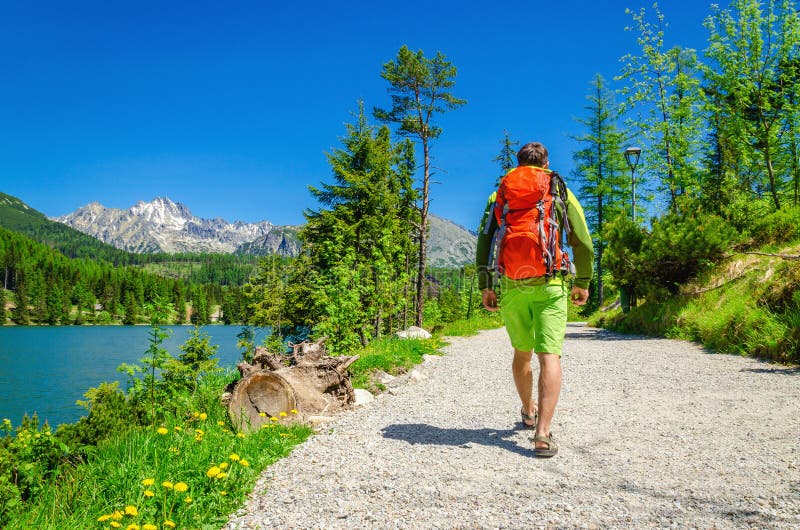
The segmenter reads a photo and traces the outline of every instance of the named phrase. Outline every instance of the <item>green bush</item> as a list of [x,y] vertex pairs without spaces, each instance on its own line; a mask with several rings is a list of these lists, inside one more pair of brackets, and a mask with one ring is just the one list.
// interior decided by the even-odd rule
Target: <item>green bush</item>
[[778,210],[765,216],[756,217],[749,229],[749,242],[747,246],[750,248],[759,248],[764,246],[796,241],[800,238],[800,207],[795,207]]
[[645,233],[631,221],[621,217],[608,225],[606,233],[608,245],[603,257],[603,265],[613,276],[615,286],[631,290],[656,300],[662,300],[678,291],[680,285],[707,269],[722,258],[735,239],[736,234],[732,227],[717,215],[695,214],[687,216],[669,214],[653,222],[651,233]]

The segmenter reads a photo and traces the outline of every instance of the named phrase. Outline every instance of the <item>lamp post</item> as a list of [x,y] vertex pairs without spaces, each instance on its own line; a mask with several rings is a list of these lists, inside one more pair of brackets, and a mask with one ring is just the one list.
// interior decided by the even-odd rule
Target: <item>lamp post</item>
[[636,213],[635,206],[636,202],[634,173],[640,157],[641,151],[640,147],[629,147],[624,151],[624,155],[631,172],[632,207],[632,219],[635,223],[636,217]]

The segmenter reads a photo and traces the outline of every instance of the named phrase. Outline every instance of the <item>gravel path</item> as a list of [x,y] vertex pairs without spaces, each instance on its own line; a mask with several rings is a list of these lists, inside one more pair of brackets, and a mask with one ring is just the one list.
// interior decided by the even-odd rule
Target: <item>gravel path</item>
[[709,354],[699,346],[681,341],[625,336],[570,323],[563,358],[564,384],[553,427],[561,451],[550,461],[532,458],[531,431],[519,430],[519,406],[510,373],[510,344],[504,329],[481,332],[477,337],[451,339],[444,356],[430,358],[417,369],[417,377],[384,393],[373,403],[341,416],[263,474],[246,506],[233,516],[226,529],[281,528],[800,528],[800,371],[740,357]]

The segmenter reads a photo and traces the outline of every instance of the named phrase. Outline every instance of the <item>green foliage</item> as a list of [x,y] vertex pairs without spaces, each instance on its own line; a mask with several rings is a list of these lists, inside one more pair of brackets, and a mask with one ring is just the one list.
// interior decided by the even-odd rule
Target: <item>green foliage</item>
[[800,239],[800,207],[794,207],[775,211],[770,214],[757,216],[753,221],[749,229],[749,242],[747,246],[752,247],[762,247],[766,245],[773,245],[792,242]]
[[[590,324],[628,333],[642,333],[698,341],[716,351],[755,356],[781,362],[800,362],[800,266],[790,261],[772,260],[766,257],[748,261],[745,266],[733,262],[729,267],[715,269],[703,275],[704,281],[697,281],[697,287],[712,284],[720,288],[698,289],[693,296],[679,295],[657,302],[651,300],[623,315],[619,310],[595,313],[590,320]],[[743,268],[745,273],[726,280],[723,270],[737,271]]]
[[612,274],[616,285],[650,297],[657,301],[677,292],[680,285],[707,269],[722,257],[736,239],[735,231],[718,216],[700,214],[690,215],[669,214],[658,220],[654,220],[651,232],[646,234],[638,229],[630,220],[620,217],[608,227],[607,236],[609,247],[604,259],[605,266]]
[[589,103],[585,108],[588,112],[588,117],[578,120],[585,128],[585,134],[572,138],[580,143],[582,148],[572,156],[576,164],[573,174],[579,181],[578,195],[585,213],[587,223],[592,234],[596,257],[595,271],[596,285],[591,291],[597,304],[602,305],[605,297],[603,277],[603,255],[607,242],[603,236],[606,223],[617,216],[625,214],[626,208],[632,201],[622,147],[623,135],[617,128],[618,113],[616,105],[603,77],[597,74],[592,83],[591,92],[587,99]]
[[75,423],[60,425],[57,430],[57,436],[71,447],[82,449],[86,446],[93,446],[113,433],[121,433],[140,424],[143,413],[137,403],[129,399],[124,392],[120,390],[117,382],[111,383],[101,383],[97,388],[90,388],[84,395],[87,401],[78,401],[79,405],[84,406],[88,412],[87,416],[83,417]]
[[447,337],[448,336],[471,336],[476,334],[481,330],[498,328],[503,326],[503,322],[498,313],[490,313],[483,309],[479,309],[469,318],[463,318],[450,322],[444,323],[437,331],[437,336]]
[[620,215],[606,225],[604,232],[604,238],[607,243],[607,250],[603,256],[603,266],[612,276],[614,285],[621,289],[638,290],[639,285],[643,283],[644,279],[641,272],[642,268],[640,254],[645,237],[645,234],[639,226],[626,216]]
[[210,373],[217,369],[218,359],[214,358],[219,346],[211,344],[209,335],[197,326],[190,333],[189,337],[185,343],[179,347],[182,352],[177,359],[171,358],[167,360],[162,376],[166,387],[170,389],[172,394],[180,394],[183,389],[188,390],[192,395],[197,390],[198,380],[203,373]]
[[[768,193],[774,209],[781,209],[783,191],[792,180],[796,190],[800,172],[798,166],[798,135],[800,72],[797,58],[800,47],[800,17],[792,0],[733,0],[728,8],[715,7],[705,24],[709,32],[709,45],[706,53],[711,65],[704,70],[709,86],[707,90],[713,97],[713,104],[709,109],[719,145],[719,165],[723,173],[731,177],[737,190],[751,197]],[[798,200],[796,191],[793,200],[795,207]]]
[[55,474],[59,465],[68,454],[68,447],[51,433],[50,427],[46,424],[39,429],[38,419],[35,415],[31,418],[25,415],[20,426],[14,429],[9,419],[4,419],[0,428],[0,524],[5,527],[5,523],[12,515],[23,507],[26,500],[39,495],[46,489],[47,483]]
[[[112,432],[91,451],[80,465],[57,467],[57,474],[42,477],[36,494],[14,505],[1,504],[7,516],[0,523],[6,529],[96,528],[99,518],[117,513],[124,527],[149,523],[162,528],[164,521],[171,520],[180,528],[203,528],[209,525],[220,526],[250,492],[257,477],[266,466],[289,453],[292,447],[308,437],[312,430],[304,426],[272,426],[248,435],[238,435],[229,429],[226,411],[219,401],[219,394],[235,374],[231,371],[203,376],[195,393],[177,410],[167,415],[155,427],[139,427],[132,420],[127,428]],[[208,476],[211,467],[225,468],[225,475]],[[10,489],[7,482],[0,478],[0,496]],[[6,466],[1,466],[0,477],[7,471]],[[0,462],[5,457],[0,443]]]
[[[422,203],[419,213],[419,222],[416,227],[418,245],[416,304],[416,324],[421,326],[423,318],[426,260],[426,249],[431,168],[430,143],[441,135],[443,129],[435,123],[436,115],[458,108],[466,104],[466,100],[455,97],[450,90],[455,86],[456,68],[440,51],[432,58],[426,57],[421,49],[413,53],[407,46],[403,45],[398,52],[396,59],[384,64],[381,75],[389,84],[389,91],[392,105],[390,109],[374,108],[374,115],[379,120],[397,125],[397,133],[401,136],[415,138],[422,144],[423,160],[423,174],[420,198]],[[413,164],[406,164],[411,170],[407,176],[413,175]]]
[[[297,279],[312,290],[289,297],[286,289],[298,282],[289,282],[284,289],[278,281],[267,279],[261,283],[264,293],[272,294],[271,284],[278,284],[277,293],[269,297],[273,299],[309,300],[307,313],[315,316],[310,322],[298,322],[293,318],[292,324],[313,325],[317,336],[328,335],[331,352],[346,352],[365,345],[372,339],[395,330],[407,305],[407,298],[397,294],[409,291],[410,272],[407,267],[417,248],[409,236],[417,219],[412,178],[414,164],[413,149],[408,141],[392,144],[387,126],[376,128],[368,124],[362,107],[355,123],[347,125],[347,136],[342,138],[343,148],[328,155],[333,174],[333,182],[309,189],[323,208],[306,211],[307,224],[300,233],[305,259],[304,274]],[[276,319],[287,313],[279,303],[277,308],[263,312],[271,317],[273,326]]]
[[620,90],[625,97],[624,107],[629,111],[638,110],[640,114],[627,120],[628,127],[641,132],[648,145],[643,152],[640,175],[650,171],[659,178],[658,190],[666,196],[671,212],[677,212],[679,207],[678,198],[684,196],[697,197],[700,192],[698,186],[703,147],[702,138],[702,111],[704,94],[700,89],[699,66],[695,50],[676,46],[667,50],[665,42],[666,19],[654,3],[652,20],[644,8],[637,12],[627,11],[632,18],[637,36],[637,43],[641,50],[640,55],[630,54],[623,57],[623,73],[616,79],[629,82]]

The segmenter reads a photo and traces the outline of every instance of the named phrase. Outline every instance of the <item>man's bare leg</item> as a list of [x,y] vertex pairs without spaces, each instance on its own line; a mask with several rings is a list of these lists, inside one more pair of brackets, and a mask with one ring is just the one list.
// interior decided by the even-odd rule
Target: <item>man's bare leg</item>
[[532,352],[525,352],[520,350],[514,349],[514,357],[512,363],[512,372],[515,385],[522,404],[522,411],[528,415],[533,416],[537,409],[536,401],[533,398],[533,377],[531,364]]
[[[539,408],[539,419],[536,434],[546,436],[551,434],[550,430],[562,383],[562,373],[559,356],[554,354],[544,353],[537,353],[540,369],[538,384]],[[536,442],[535,446],[538,448],[547,448],[547,444],[540,442]]]

